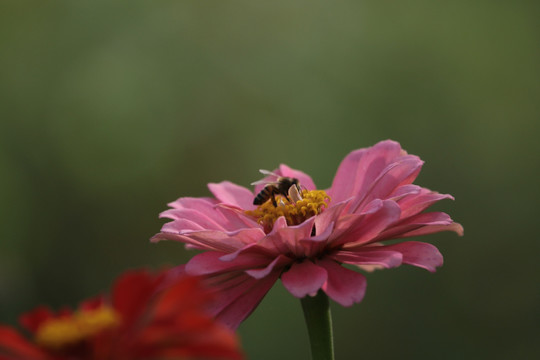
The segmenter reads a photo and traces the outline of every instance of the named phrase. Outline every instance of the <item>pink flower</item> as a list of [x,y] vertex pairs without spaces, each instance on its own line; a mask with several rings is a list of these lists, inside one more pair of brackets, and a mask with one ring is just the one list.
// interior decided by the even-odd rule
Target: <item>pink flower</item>
[[416,236],[445,231],[453,231],[462,236],[463,228],[443,212],[424,212],[428,207],[442,199],[453,199],[451,195],[442,194],[411,184],[420,172],[423,162],[416,156],[407,154],[397,142],[386,140],[370,148],[353,151],[341,162],[330,188],[326,190],[316,190],[315,184],[307,174],[282,164],[275,172],[280,176],[298,179],[303,190],[299,193],[290,190],[288,198],[277,194],[277,207],[269,200],[256,208],[253,204],[254,198],[265,185],[257,185],[254,192],[227,181],[209,184],[209,188],[215,198],[181,198],[170,204],[171,208],[160,215],[171,219],[151,241],[173,240],[185,243],[186,247],[205,251],[193,257],[184,268],[187,273],[204,276],[217,290],[218,298],[211,311],[228,326],[235,328],[253,311],[279,277],[289,292],[296,297],[314,296],[320,289],[340,305],[349,306],[362,300],[366,289],[365,275],[340,265],[350,264],[367,271],[380,268],[393,268],[405,263],[432,271],[443,263],[443,257],[434,245],[416,241],[386,244],[386,240]]

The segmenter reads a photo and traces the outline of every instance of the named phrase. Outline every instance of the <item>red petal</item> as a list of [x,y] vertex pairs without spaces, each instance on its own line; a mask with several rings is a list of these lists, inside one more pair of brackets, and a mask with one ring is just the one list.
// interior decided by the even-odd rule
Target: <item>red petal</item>
[[122,318],[122,325],[129,328],[147,309],[148,304],[150,300],[155,294],[164,278],[165,274],[152,275],[146,271],[133,271],[122,274],[115,283],[112,290],[112,302],[114,309],[120,313]]
[[0,359],[5,360],[44,360],[48,358],[48,356],[42,352],[39,348],[29,342],[16,331],[10,327],[0,326]]
[[55,318],[55,316],[49,308],[44,306],[40,306],[32,311],[24,314],[20,316],[19,321],[23,327],[32,333],[37,332],[42,323],[50,319]]

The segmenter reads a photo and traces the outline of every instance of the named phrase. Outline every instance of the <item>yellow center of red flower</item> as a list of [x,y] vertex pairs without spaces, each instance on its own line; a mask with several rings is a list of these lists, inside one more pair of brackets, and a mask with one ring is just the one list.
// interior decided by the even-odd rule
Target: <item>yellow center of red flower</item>
[[73,315],[49,320],[40,326],[36,334],[36,342],[40,345],[49,349],[58,350],[67,346],[74,345],[104,330],[114,328],[120,324],[120,316],[115,310],[107,306],[101,306],[100,308],[78,312]]
[[275,197],[278,206],[273,205],[272,201],[268,201],[259,206],[254,210],[247,210],[246,214],[257,219],[257,222],[262,225],[267,233],[271,231],[274,223],[279,217],[284,216],[289,226],[300,224],[309,218],[321,213],[328,205],[331,199],[323,190],[304,190],[295,198],[291,196],[291,202],[286,197],[279,195]]

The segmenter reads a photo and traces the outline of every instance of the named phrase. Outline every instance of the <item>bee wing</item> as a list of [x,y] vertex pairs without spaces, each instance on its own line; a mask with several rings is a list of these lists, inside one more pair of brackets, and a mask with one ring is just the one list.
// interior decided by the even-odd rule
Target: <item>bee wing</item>
[[259,169],[259,172],[265,175],[270,176],[280,177],[279,175],[275,174],[275,173],[268,170],[263,169]]
[[262,179],[251,183],[250,185],[269,185],[267,184],[277,185],[280,183],[276,181],[268,181],[264,179]]
[[266,185],[270,184],[277,185],[279,182],[277,180],[280,176],[270,171],[262,169],[260,169],[259,172],[267,176],[272,176],[276,177],[276,181],[270,181],[266,180],[266,178],[253,182],[249,185],[260,185],[258,184]]

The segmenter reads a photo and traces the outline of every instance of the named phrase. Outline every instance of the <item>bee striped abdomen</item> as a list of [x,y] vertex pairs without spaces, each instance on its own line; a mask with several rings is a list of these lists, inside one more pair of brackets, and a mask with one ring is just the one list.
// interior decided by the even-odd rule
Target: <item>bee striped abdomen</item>
[[256,205],[260,205],[266,202],[271,196],[273,201],[275,204],[275,199],[273,199],[273,193],[274,195],[276,189],[274,185],[269,184],[264,187],[257,195],[254,199],[253,204]]

